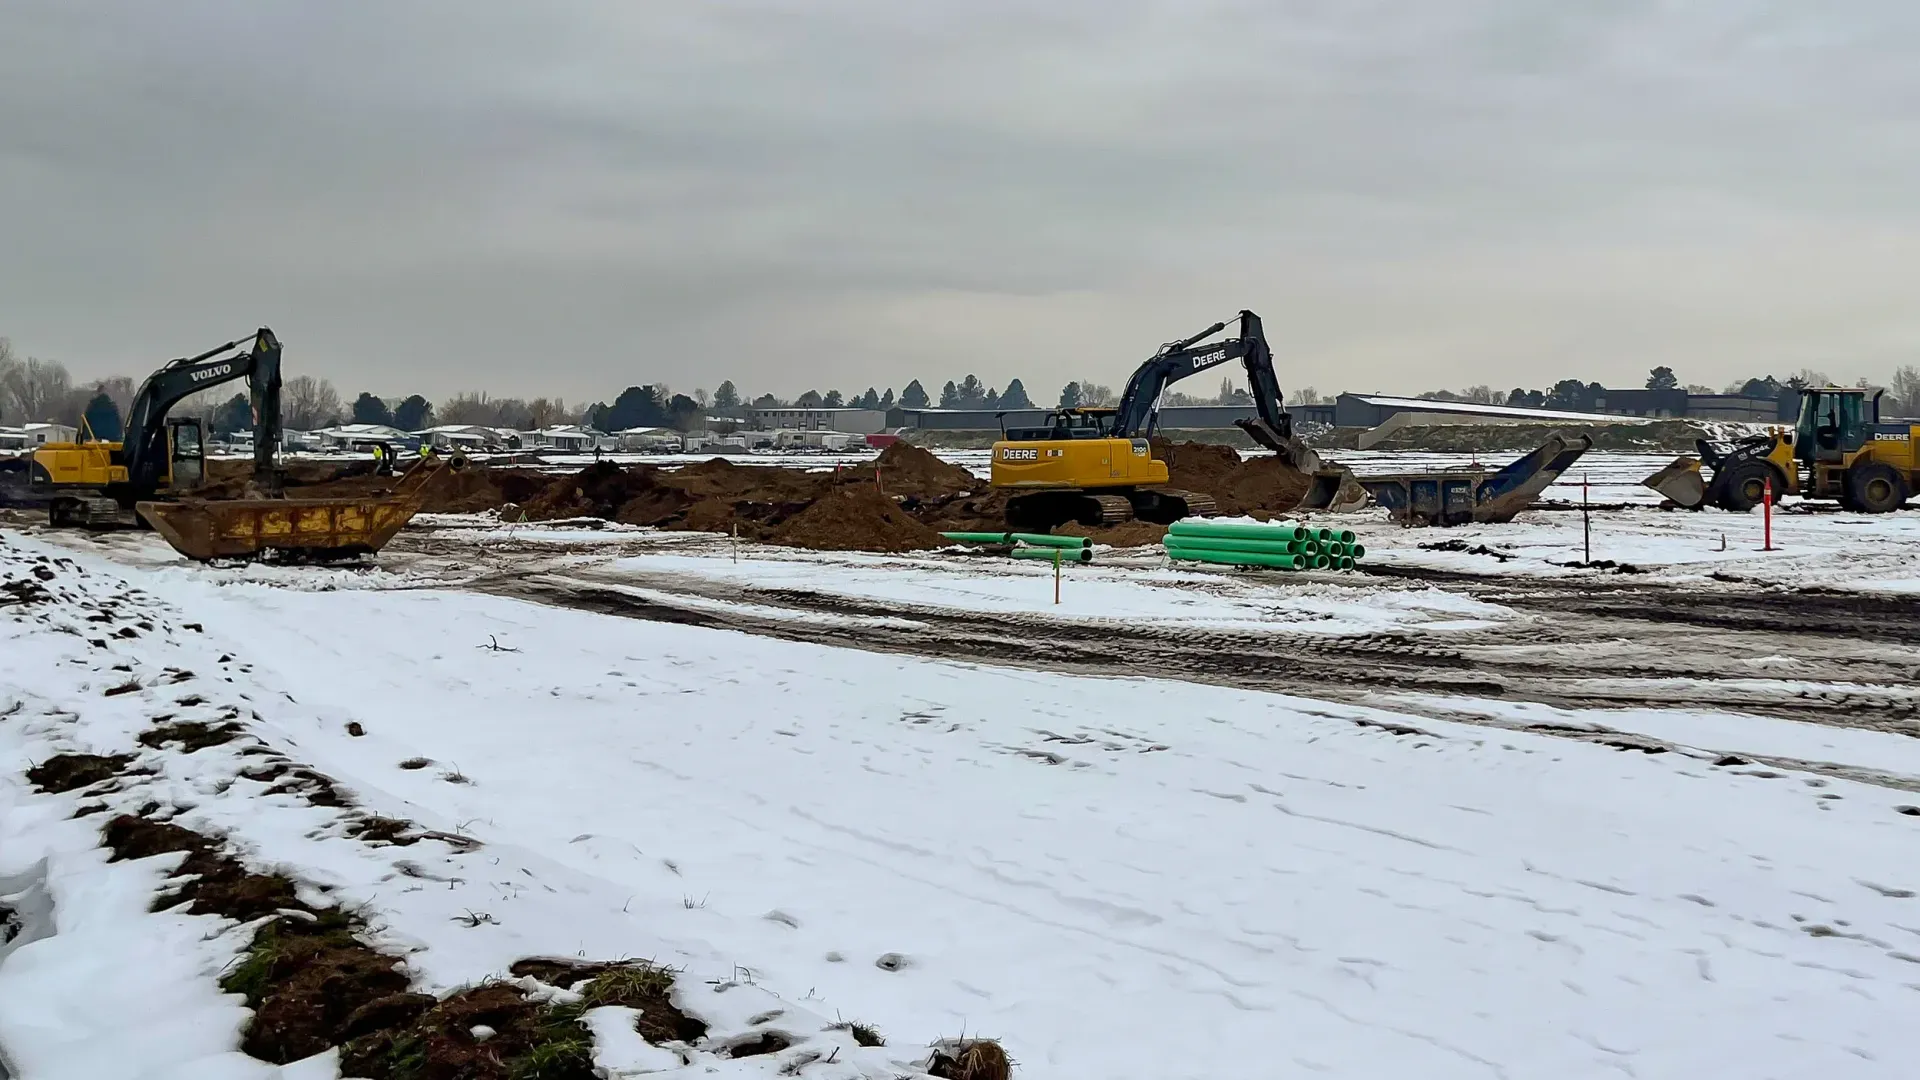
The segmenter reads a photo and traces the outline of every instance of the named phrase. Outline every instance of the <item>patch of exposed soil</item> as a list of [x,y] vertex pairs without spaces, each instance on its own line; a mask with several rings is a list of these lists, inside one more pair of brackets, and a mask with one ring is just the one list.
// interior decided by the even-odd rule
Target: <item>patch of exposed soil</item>
[[254,1014],[243,1036],[242,1050],[260,1060],[282,1065],[339,1047],[343,1074],[374,1080],[594,1080],[591,1034],[581,1021],[588,1009],[617,1004],[638,1010],[637,1031],[655,1046],[699,1040],[706,1025],[680,1011],[672,1002],[674,972],[640,963],[592,964],[550,960],[521,961],[511,971],[580,992],[582,1001],[564,1005],[530,1001],[516,984],[489,982],[442,999],[411,991],[397,959],[381,954],[361,940],[366,928],[357,918],[337,908],[304,904],[286,877],[250,873],[211,839],[178,826],[124,814],[110,821],[102,836],[115,861],[184,852],[173,890],[155,899],[154,911],[186,903],[188,912],[248,921],[274,915],[256,933],[244,957],[221,977],[222,989],[242,996]]
[[119,776],[134,760],[132,755],[59,754],[29,769],[26,774],[28,780],[43,792],[62,793],[81,789]]
[[[645,964],[581,965],[555,973],[556,984],[579,992],[583,1000],[564,1005],[530,1003],[518,987],[500,983],[482,984],[416,1010],[414,994],[393,1003],[394,1022],[351,1040],[341,1049],[341,1074],[376,1080],[595,1080],[592,1036],[581,1020],[589,1009],[620,1005],[640,1012],[635,1028],[652,1045],[694,1041],[705,1035],[705,1025],[683,1014],[671,1001],[674,973]],[[524,961],[512,971],[548,981],[546,975],[524,970]]]
[[138,740],[144,746],[159,749],[171,744],[179,745],[183,751],[189,753],[230,742],[242,734],[241,725],[231,722],[215,724],[193,721],[179,721],[159,724],[141,735]]

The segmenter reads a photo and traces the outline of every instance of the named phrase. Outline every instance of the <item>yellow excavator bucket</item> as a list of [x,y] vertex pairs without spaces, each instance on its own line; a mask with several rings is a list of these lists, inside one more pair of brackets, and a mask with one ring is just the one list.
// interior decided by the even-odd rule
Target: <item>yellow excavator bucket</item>
[[360,497],[325,499],[252,498],[233,499],[184,498],[176,500],[138,502],[136,510],[177,552],[197,561],[258,558],[271,554],[291,559],[325,562],[379,552],[419,511],[425,500],[427,482],[445,471],[458,471],[467,464],[458,456],[442,467],[436,462],[422,462],[402,477],[393,490]]
[[256,558],[274,552],[293,558],[320,560],[347,558],[379,551],[420,510],[422,499],[389,496],[360,499],[299,500],[273,499],[142,501],[136,509],[175,550],[195,561]]
[[1706,497],[1706,480],[1702,472],[1702,464],[1697,458],[1681,457],[1643,481],[1643,485],[1657,492],[1673,503],[1685,509],[1699,509],[1704,505]]

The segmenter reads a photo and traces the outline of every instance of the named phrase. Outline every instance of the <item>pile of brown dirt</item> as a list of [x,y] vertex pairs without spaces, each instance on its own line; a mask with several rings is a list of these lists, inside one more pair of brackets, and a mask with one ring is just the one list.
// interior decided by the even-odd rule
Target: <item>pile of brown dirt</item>
[[1169,472],[1169,486],[1211,494],[1218,498],[1242,463],[1240,456],[1232,447],[1216,444],[1188,442],[1174,443],[1155,438],[1152,444],[1153,455],[1167,464]]
[[1257,517],[1281,513],[1291,509],[1307,494],[1312,482],[1311,477],[1290,467],[1275,457],[1258,457],[1242,463],[1226,477],[1222,486],[1212,492],[1224,514],[1246,514]]
[[884,449],[875,464],[881,488],[890,496],[914,496],[924,500],[958,495],[983,489],[987,485],[965,468],[943,461],[929,451],[901,440]]
[[625,469],[611,462],[597,462],[574,475],[552,480],[545,489],[526,501],[521,507],[527,520],[537,521],[584,517],[597,517],[613,520],[630,500],[653,493],[656,486],[653,468],[644,466]]
[[945,541],[934,531],[870,485],[848,485],[819,499],[771,531],[766,538],[775,543],[818,550],[842,550],[888,552],[923,550],[944,546]]
[[423,513],[478,513],[527,502],[549,486],[554,477],[536,470],[474,467],[462,471],[436,477],[427,485]]

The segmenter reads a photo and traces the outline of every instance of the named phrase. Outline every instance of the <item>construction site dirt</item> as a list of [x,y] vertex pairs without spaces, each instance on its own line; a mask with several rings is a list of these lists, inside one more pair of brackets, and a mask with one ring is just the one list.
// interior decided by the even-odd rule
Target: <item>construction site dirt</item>
[[[966,470],[912,444],[894,443],[869,466],[818,470],[738,464],[724,458],[673,468],[600,462],[566,475],[522,467],[472,468],[450,475],[430,488],[423,513],[499,512],[505,520],[534,522],[589,517],[625,524],[724,533],[760,542],[820,550],[895,552],[931,549],[944,544],[937,532],[1005,528],[1006,496]],[[1308,488],[1308,478],[1269,456],[1242,461],[1232,447],[1160,441],[1155,452],[1168,462],[1171,486],[1213,495],[1222,513],[1270,517],[1294,507]],[[392,486],[393,478],[376,475],[370,462],[304,462],[288,468],[288,493],[309,498],[362,497]],[[1105,528],[1069,527],[1068,532],[1119,545],[1154,542],[1164,530],[1144,523],[1128,522]],[[209,495],[237,495],[248,479],[238,463],[219,462],[210,472]]]

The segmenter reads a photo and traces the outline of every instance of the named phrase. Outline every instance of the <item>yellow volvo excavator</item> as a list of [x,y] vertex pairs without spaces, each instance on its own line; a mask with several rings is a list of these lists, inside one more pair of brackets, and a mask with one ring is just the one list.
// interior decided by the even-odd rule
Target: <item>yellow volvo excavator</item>
[[[156,530],[179,552],[197,560],[275,557],[322,560],[372,553],[388,542],[423,505],[426,483],[444,471],[436,462],[423,461],[391,488],[349,498],[288,499],[276,457],[281,436],[281,343],[270,329],[260,327],[251,338],[232,341],[192,357],[173,360],[152,374],[136,392],[120,439],[102,439],[89,428],[79,442],[38,447],[30,463],[32,494],[48,503],[53,526],[148,525]],[[204,498],[205,455],[202,426],[198,418],[169,418],[171,408],[198,391],[241,379],[248,380],[254,427],[254,472],[245,498]],[[454,458],[445,468],[462,468],[465,459]]]
[[1869,513],[1887,513],[1903,507],[1920,481],[1920,460],[1916,459],[1916,441],[1920,441],[1920,425],[1881,422],[1879,401],[1883,391],[1860,388],[1826,387],[1802,389],[1797,425],[1746,439],[1724,450],[1702,439],[1697,445],[1699,458],[1681,458],[1643,482],[1687,510],[1710,506],[1742,513],[1762,504],[1770,490],[1775,499],[1790,494],[1839,502],[1846,509]]
[[1238,361],[1246,372],[1257,416],[1235,422],[1259,444],[1274,451],[1287,464],[1311,477],[1312,487],[1302,505],[1341,510],[1365,505],[1367,494],[1345,469],[1327,467],[1292,431],[1259,317],[1249,310],[1238,313],[1238,336],[1206,342],[1227,328],[1222,321],[1191,337],[1166,344],[1134,372],[1116,408],[1063,408],[1050,413],[1045,427],[1007,430],[991,449],[990,486],[1013,491],[1006,510],[1010,526],[1042,532],[1072,521],[1091,526],[1137,519],[1161,524],[1217,512],[1212,496],[1169,487],[1168,464],[1152,456],[1150,438],[1157,422],[1160,397],[1171,384],[1205,370]]

